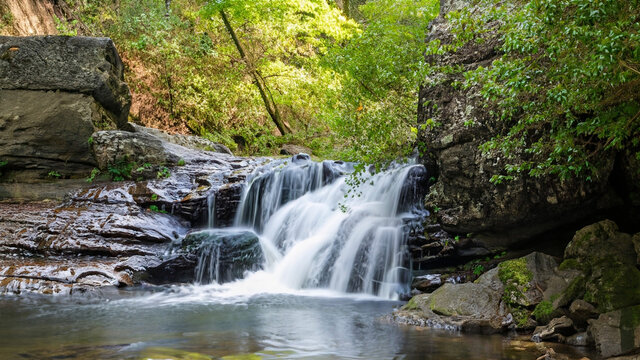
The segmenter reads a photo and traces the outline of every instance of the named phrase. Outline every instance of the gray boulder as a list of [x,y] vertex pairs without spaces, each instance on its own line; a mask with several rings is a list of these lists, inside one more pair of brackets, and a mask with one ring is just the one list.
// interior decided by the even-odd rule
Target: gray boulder
[[10,90],[61,91],[90,95],[110,113],[119,128],[125,128],[131,103],[131,96],[128,86],[123,80],[123,64],[111,39],[107,38],[52,36],[9,37],[0,35],[0,89]]
[[585,328],[587,324],[589,319],[596,318],[599,314],[596,309],[593,305],[581,299],[577,299],[571,303],[569,309],[570,313],[569,317],[573,320],[577,327],[581,328]]
[[578,231],[565,249],[565,260],[562,265],[578,268],[584,273],[585,281],[583,299],[592,304],[601,312],[606,312],[640,304],[640,270],[636,267],[637,257],[631,235],[620,232],[616,224],[608,219],[585,227]]
[[280,154],[293,156],[301,153],[308,154],[312,154],[312,152],[310,148],[303,146],[291,144],[284,144],[280,150]]
[[199,150],[211,151],[233,155],[229,148],[221,144],[215,143],[207,139],[198,136],[178,134],[169,134],[161,130],[142,126],[134,124],[132,124],[136,132],[145,133],[149,134],[168,142],[188,148]]
[[602,314],[596,319],[589,320],[590,326],[588,330],[594,339],[598,350],[603,357],[609,357],[621,355],[625,355],[631,352],[636,351],[640,348],[640,305],[634,306]]
[[575,259],[580,263],[593,265],[614,258],[628,265],[635,265],[637,261],[637,257],[632,236],[628,234],[620,232],[616,223],[610,220],[604,220],[599,222],[585,227],[577,231],[572,240],[566,247],[564,255],[565,259]]
[[408,304],[394,314],[394,321],[411,324],[439,328],[456,329],[468,332],[487,333],[494,333],[503,331],[511,324],[512,318],[501,303],[501,294],[485,285],[473,283],[456,284],[446,283],[431,294],[423,294],[413,297]]
[[90,152],[88,141],[99,123],[108,123],[109,119],[101,105],[90,96],[78,93],[13,90],[0,90],[0,159],[8,163],[3,169],[5,179],[9,177],[18,180],[44,177],[49,171],[55,171],[64,176],[86,176],[96,164]]

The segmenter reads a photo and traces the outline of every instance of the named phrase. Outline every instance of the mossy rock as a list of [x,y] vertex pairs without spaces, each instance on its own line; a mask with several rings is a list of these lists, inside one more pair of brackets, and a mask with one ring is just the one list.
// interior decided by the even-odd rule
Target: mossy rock
[[578,262],[572,265],[584,268],[612,258],[617,259],[629,265],[635,265],[637,262],[637,257],[631,235],[619,232],[618,226],[612,220],[604,220],[599,222],[585,227],[577,231],[570,243],[566,247],[564,255],[565,259],[574,259]]
[[430,310],[439,315],[448,316],[468,316],[476,318],[491,318],[496,316],[499,312],[500,295],[486,286],[472,283],[456,284],[447,283],[442,286],[432,293],[429,299],[429,306]]
[[599,311],[606,312],[635,305],[640,304],[640,271],[635,267],[618,260],[612,260],[599,263],[593,267],[591,275],[585,286],[584,300],[595,305]]
[[555,297],[552,301],[554,308],[558,308],[567,306],[573,301],[577,299],[581,299],[585,292],[586,280],[586,276],[578,276],[573,280],[565,290]]
[[504,285],[503,300],[510,306],[518,305],[529,306],[530,302],[525,294],[531,286],[530,282],[533,278],[533,274],[527,265],[527,258],[524,257],[503,262],[498,265],[498,274],[499,278]]

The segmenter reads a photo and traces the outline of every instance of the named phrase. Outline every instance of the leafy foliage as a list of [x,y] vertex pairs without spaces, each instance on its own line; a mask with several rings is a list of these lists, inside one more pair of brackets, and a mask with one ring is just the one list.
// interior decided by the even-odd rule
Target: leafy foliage
[[[135,165],[132,161],[131,163],[126,157],[117,160],[115,164],[110,164],[107,169],[107,170],[113,181],[121,181],[128,180],[132,178],[132,171]],[[92,173],[93,176],[93,170]]]
[[334,47],[325,60],[334,70],[342,75],[341,87],[336,90],[336,107],[328,109],[327,116],[341,143],[346,145],[342,154],[343,158],[382,165],[396,158],[409,155],[416,133],[417,92],[426,72],[424,57],[427,24],[437,15],[439,2],[432,0],[404,0],[400,1],[384,0],[373,0],[360,7],[365,24],[362,31],[358,32],[345,45]]
[[442,53],[455,50],[469,41],[482,41],[482,35],[495,28],[501,36],[503,55],[490,66],[464,72],[465,81],[462,86],[479,88],[496,123],[499,134],[482,146],[486,156],[505,157],[508,162],[504,173],[495,175],[491,181],[500,182],[524,174],[531,176],[555,174],[563,178],[582,176],[588,180],[593,179],[601,162],[613,151],[630,149],[640,158],[640,19],[640,2],[636,0],[627,1],[607,0],[546,0],[516,1],[480,0],[476,4],[488,11],[472,14],[468,9],[448,14],[458,41],[450,46],[441,46],[435,41],[429,45],[430,53]]
[[[356,11],[351,11],[362,23],[347,18],[333,3],[322,0],[283,0],[227,1],[173,0],[168,17],[163,2],[152,0],[121,0],[118,8],[109,0],[83,2],[70,0],[93,35],[105,35],[113,38],[127,64],[127,77],[134,94],[135,104],[132,115],[144,124],[181,131],[191,131],[245,153],[274,153],[283,143],[298,143],[310,147],[317,156],[335,156],[368,162],[388,161],[411,151],[414,134],[417,92],[424,68],[423,54],[427,24],[437,12],[438,0],[369,0]],[[259,70],[284,119],[294,130],[294,135],[276,136],[250,74],[253,69]],[[240,57],[218,14],[221,9],[225,11],[247,54],[247,60]],[[351,7],[363,2],[351,1]]]

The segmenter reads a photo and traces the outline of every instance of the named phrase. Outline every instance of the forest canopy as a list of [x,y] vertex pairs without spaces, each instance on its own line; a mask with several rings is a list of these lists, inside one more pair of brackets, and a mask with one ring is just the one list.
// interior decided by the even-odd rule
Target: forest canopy
[[[424,50],[428,23],[437,15],[439,9],[437,0],[386,0],[350,1],[351,12],[357,19],[350,18],[337,4],[323,0],[280,0],[222,1],[172,0],[168,9],[164,1],[155,0],[85,1],[78,0],[67,2],[76,8],[88,33],[113,37],[127,65],[128,80],[140,106],[131,110],[135,120],[150,125],[180,131],[189,131],[223,143],[237,151],[254,154],[272,154],[284,143],[296,143],[310,147],[315,155],[371,162],[385,162],[411,152],[416,118],[418,88],[425,71]],[[60,21],[59,31],[77,33],[77,23]],[[276,110],[283,123],[283,131],[271,121]]]
[[[503,173],[493,176],[496,183],[522,175],[593,176],[599,162],[616,151],[631,152],[640,160],[640,104],[640,36],[639,1],[593,0],[477,0],[445,17],[452,23],[456,43],[444,46],[437,41],[425,43],[429,23],[439,12],[438,0],[367,0],[349,1],[305,0],[206,1],[198,0],[66,0],[80,14],[77,20],[59,20],[60,32],[112,36],[127,63],[128,80],[134,92],[133,119],[147,125],[202,135],[245,154],[274,154],[285,142],[309,146],[315,155],[380,164],[410,154],[416,146],[416,136],[427,124],[417,124],[418,89],[441,72],[459,72],[464,80],[455,86],[479,88],[496,125],[495,137],[482,146],[487,156],[507,158],[508,163]],[[425,62],[425,56],[454,52],[469,42],[480,41],[486,32],[495,30],[500,38],[499,59],[488,66],[466,71]],[[476,6],[490,11],[471,11]]]

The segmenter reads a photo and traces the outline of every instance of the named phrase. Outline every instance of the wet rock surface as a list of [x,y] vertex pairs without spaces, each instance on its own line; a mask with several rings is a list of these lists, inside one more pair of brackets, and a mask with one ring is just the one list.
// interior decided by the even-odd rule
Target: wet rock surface
[[[432,293],[414,296],[405,306],[391,316],[396,323],[476,332],[500,332],[513,329],[523,332],[532,331],[532,340],[563,343],[575,346],[596,346],[602,356],[637,356],[640,351],[640,299],[636,296],[640,287],[636,285],[637,257],[633,241],[635,237],[620,231],[614,222],[607,220],[579,229],[566,247],[564,261],[536,251],[524,257],[501,262],[497,267],[486,272],[473,283],[457,284],[444,283],[441,275],[430,275],[415,278],[414,285]],[[445,284],[436,289],[439,283]]]
[[[256,167],[266,163],[268,159],[238,158],[228,154],[193,149],[174,144],[145,132],[130,133],[115,130],[100,132],[94,139],[93,149],[107,158],[121,159],[125,155],[129,158],[147,161],[158,159],[153,170],[164,168],[160,176],[156,170],[151,179],[140,181],[125,181],[115,182],[98,180],[93,186],[70,193],[64,202],[46,202],[23,204],[0,203],[0,293],[11,294],[30,292],[49,294],[66,294],[93,289],[103,286],[128,286],[144,281],[163,283],[181,271],[193,278],[193,265],[167,264],[164,255],[173,243],[184,237],[190,229],[206,225],[210,212],[217,215],[221,223],[230,223],[234,216],[246,176]],[[211,198],[218,199],[212,211],[209,206]],[[192,254],[185,253],[184,257],[190,261]],[[106,173],[112,164],[106,161]],[[157,273],[167,273],[164,279]]]
[[[157,269],[165,269],[165,271],[152,271],[154,277],[158,279],[164,278],[173,281],[178,278],[183,282],[193,282],[204,284],[216,282],[221,284],[243,278],[244,274],[248,271],[256,271],[260,269],[264,260],[264,257],[258,236],[253,231],[241,230],[218,230],[197,231],[189,233],[180,243],[175,245],[166,259]],[[167,272],[166,268],[176,269],[175,275]]]

